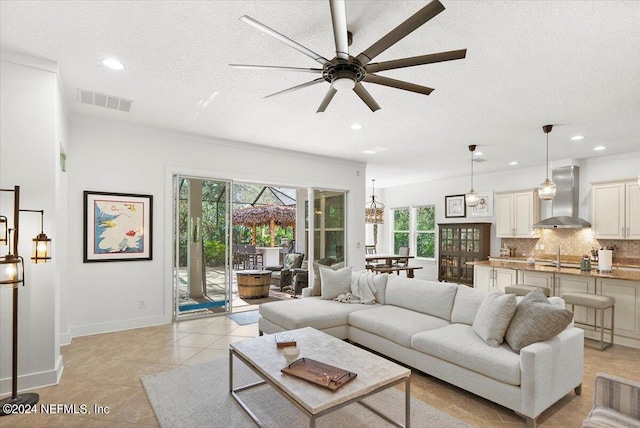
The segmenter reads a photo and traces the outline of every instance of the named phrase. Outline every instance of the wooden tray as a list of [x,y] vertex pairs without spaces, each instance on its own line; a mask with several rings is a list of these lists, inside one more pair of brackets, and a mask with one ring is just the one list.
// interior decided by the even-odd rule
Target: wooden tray
[[302,379],[332,391],[336,390],[351,380],[356,378],[358,374],[308,358],[302,357],[281,370],[282,372]]

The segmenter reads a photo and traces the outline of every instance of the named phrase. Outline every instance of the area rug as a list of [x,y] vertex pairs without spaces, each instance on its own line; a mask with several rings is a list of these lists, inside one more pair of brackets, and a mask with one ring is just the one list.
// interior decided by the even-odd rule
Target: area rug
[[207,302],[195,303],[190,303],[178,305],[181,312],[185,311],[205,309],[215,307],[223,307],[226,303],[226,301],[205,301]]
[[258,322],[259,316],[258,310],[253,310],[251,311],[241,312],[228,315],[226,316],[235,322],[240,325],[246,325],[256,323]]
[[[146,376],[141,379],[152,407],[161,427],[169,428],[214,426],[231,428],[250,427],[255,425],[249,417],[229,394],[228,387],[228,358],[224,357],[207,363],[188,367],[181,367],[171,371]],[[241,397],[263,422],[265,427],[284,428],[296,428],[309,425],[309,419],[294,406],[269,386],[265,385],[240,393]],[[359,404],[355,403],[315,420],[317,428],[328,427],[370,428],[393,426]],[[469,425],[412,397],[411,402],[411,425],[417,427],[470,427]],[[366,399],[365,402],[404,424],[404,393],[394,388],[390,388]],[[254,373],[238,360],[234,360],[234,386],[238,387],[259,380]]]

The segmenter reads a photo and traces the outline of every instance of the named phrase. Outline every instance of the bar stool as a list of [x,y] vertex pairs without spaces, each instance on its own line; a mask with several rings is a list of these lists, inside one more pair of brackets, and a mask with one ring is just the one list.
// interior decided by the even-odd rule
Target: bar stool
[[[571,292],[573,293],[565,293],[561,296],[566,304],[571,304],[573,312],[575,305],[596,309],[596,319],[597,317],[597,311],[600,310],[600,345],[598,349],[601,351],[613,345],[614,341],[614,321],[615,299],[610,296],[587,293]],[[604,314],[605,310],[611,308],[611,328],[605,328],[604,323]],[[610,343],[604,343],[604,331],[605,329],[610,331]],[[592,324],[573,321],[576,323],[592,327],[597,331],[597,320]]]
[[542,286],[536,286],[521,284],[513,284],[509,286],[505,286],[505,290],[504,290],[506,294],[514,294],[517,296],[524,296],[530,292],[534,290],[539,289],[543,292],[546,297],[550,297],[550,288]]

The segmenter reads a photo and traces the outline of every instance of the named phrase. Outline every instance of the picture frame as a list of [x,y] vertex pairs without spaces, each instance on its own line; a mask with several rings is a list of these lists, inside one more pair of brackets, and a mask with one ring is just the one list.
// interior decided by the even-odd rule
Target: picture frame
[[480,203],[473,207],[468,207],[468,217],[493,217],[493,204],[494,200],[492,191],[477,191]]
[[96,262],[132,261],[152,260],[152,247],[153,195],[104,192],[98,191],[84,191],[84,242],[83,263]]
[[460,195],[449,195],[445,196],[445,218],[462,218],[466,217],[466,210],[465,195],[464,194]]

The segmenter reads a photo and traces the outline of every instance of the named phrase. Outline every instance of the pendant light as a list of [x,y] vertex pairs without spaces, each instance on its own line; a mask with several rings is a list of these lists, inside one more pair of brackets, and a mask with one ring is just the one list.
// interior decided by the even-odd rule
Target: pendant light
[[373,224],[374,243],[374,247],[377,247],[377,238],[378,224],[384,224],[384,213],[385,205],[377,201],[375,197],[375,179],[372,179],[372,192],[371,199],[370,203],[366,206],[365,211],[365,223],[369,224]]
[[549,178],[549,151],[548,134],[551,132],[553,125],[546,125],[542,127],[546,135],[546,177],[545,181],[538,186],[538,195],[541,200],[551,200],[555,197],[556,193],[556,185]]
[[469,145],[468,147],[471,154],[471,189],[465,196],[465,202],[468,207],[476,207],[479,203],[479,198],[478,193],[474,190],[473,185],[473,155],[477,145]]

